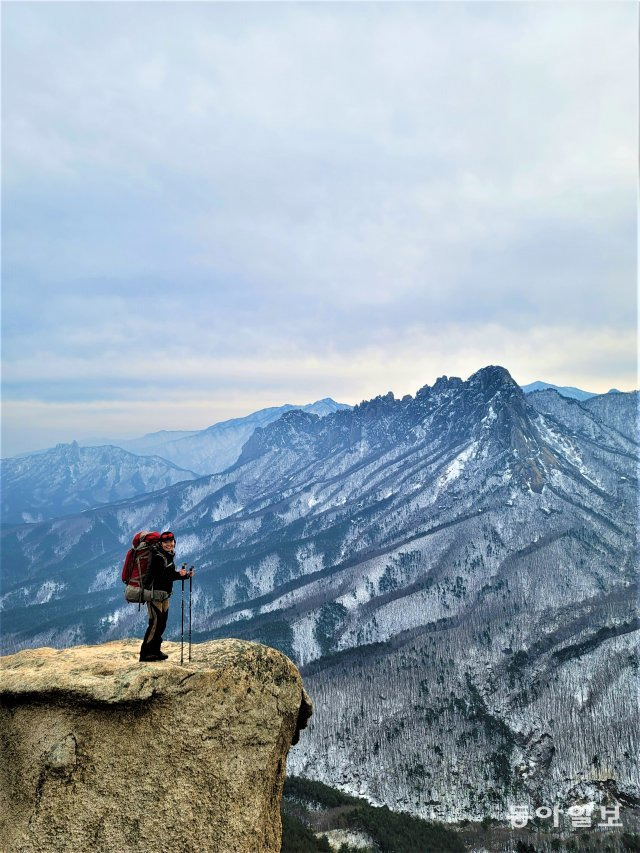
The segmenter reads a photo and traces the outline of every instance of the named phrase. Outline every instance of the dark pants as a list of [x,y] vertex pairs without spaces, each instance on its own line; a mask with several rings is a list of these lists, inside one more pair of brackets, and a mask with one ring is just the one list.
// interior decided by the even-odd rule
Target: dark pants
[[140,652],[140,656],[155,655],[159,653],[162,641],[162,636],[167,624],[170,598],[163,601],[153,601],[147,602],[147,606],[149,618],[149,624],[143,640]]

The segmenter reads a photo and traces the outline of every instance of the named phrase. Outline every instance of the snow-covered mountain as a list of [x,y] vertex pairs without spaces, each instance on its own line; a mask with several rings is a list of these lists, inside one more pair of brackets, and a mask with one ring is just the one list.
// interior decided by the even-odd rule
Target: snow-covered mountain
[[562,396],[583,401],[591,398],[597,396],[595,393],[586,391],[572,386],[558,386],[551,383],[540,381],[536,381],[522,387],[522,390],[527,394],[534,392],[546,390],[553,390],[557,392]]
[[[254,432],[234,466],[218,474],[57,521],[3,531],[3,625],[5,649],[99,641],[143,631],[138,611],[124,603],[118,571],[130,538],[137,529],[171,527],[178,535],[178,559],[196,563],[193,620],[196,639],[233,634],[279,646],[299,662],[317,710],[301,748],[290,756],[290,771],[333,784],[394,808],[444,820],[503,816],[508,805],[597,801],[609,796],[625,803],[638,802],[636,670],[638,620],[635,606],[636,514],[638,449],[636,394],[615,394],[582,403],[548,390],[526,396],[502,367],[487,367],[465,380],[445,377],[398,401],[391,393],[323,418],[297,410]],[[175,637],[179,607],[174,606],[169,629]]]
[[[237,461],[244,444],[258,427],[263,427],[297,407],[286,405],[260,410],[245,417],[222,422],[200,431],[162,431],[134,439],[103,445],[71,443],[31,454],[24,454],[0,461],[2,480],[2,522],[9,523],[43,521],[160,489],[172,484],[223,470]],[[351,407],[326,398],[299,408],[321,417]]]
[[263,427],[279,418],[286,412],[297,409],[322,416],[351,407],[337,402],[330,398],[326,398],[300,407],[289,404],[262,409],[247,416],[217,423],[203,430],[190,432],[173,431],[163,431],[149,434],[137,439],[111,442],[132,453],[143,456],[152,455],[159,456],[180,467],[191,470],[203,475],[220,472],[237,461],[244,444],[258,427]]
[[60,444],[50,450],[0,461],[0,473],[2,480],[2,523],[34,522],[54,518],[150,492],[197,477],[194,472],[182,469],[163,459],[151,456],[142,459],[117,447],[110,446],[83,448],[75,442],[68,444]]

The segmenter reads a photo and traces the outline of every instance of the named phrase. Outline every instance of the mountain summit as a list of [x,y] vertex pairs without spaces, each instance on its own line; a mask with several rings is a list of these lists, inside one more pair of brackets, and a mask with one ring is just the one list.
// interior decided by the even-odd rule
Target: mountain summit
[[237,463],[239,467],[279,448],[301,452],[306,449],[315,460],[334,459],[356,447],[361,458],[369,458],[407,443],[416,445],[428,442],[433,458],[463,444],[475,444],[466,454],[482,454],[484,458],[509,453],[510,463],[521,479],[539,490],[543,456],[549,466],[554,464],[553,456],[540,444],[540,438],[527,413],[531,412],[523,393],[505,368],[491,366],[478,371],[465,382],[457,377],[440,377],[433,386],[424,385],[413,398],[408,395],[399,401],[391,392],[360,404],[351,411],[323,420],[294,412],[255,432],[245,446]]

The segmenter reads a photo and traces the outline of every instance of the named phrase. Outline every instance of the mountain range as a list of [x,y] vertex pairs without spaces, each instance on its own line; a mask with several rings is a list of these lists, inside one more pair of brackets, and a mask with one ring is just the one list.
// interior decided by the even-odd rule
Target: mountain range
[[[170,483],[222,471],[236,462],[244,444],[258,427],[263,427],[295,408],[322,416],[351,407],[327,398],[298,407],[289,404],[263,409],[246,416],[214,424],[202,430],[184,431],[161,431],[126,440],[106,438],[60,444],[51,449],[0,460],[3,485],[1,516],[4,523],[40,521],[154,490]],[[525,393],[551,389],[566,397],[585,400],[597,395],[572,387],[562,387],[539,381],[523,387]],[[117,448],[135,456],[152,457],[154,462],[145,464],[138,477],[135,461],[110,448]],[[166,470],[173,473],[161,480],[158,467],[160,459],[167,463]],[[89,454],[77,449],[82,448],[102,448]],[[151,478],[149,469],[154,467],[158,474],[155,480]],[[78,481],[78,465],[82,471],[83,482]],[[180,476],[176,470],[185,472]]]
[[183,469],[158,456],[141,457],[112,446],[84,448],[74,441],[37,454],[0,460],[0,474],[2,481],[1,510],[2,521],[6,523],[29,523],[59,517],[161,489],[179,482],[198,478],[195,472]]
[[[586,391],[572,386],[558,386],[554,384],[541,381],[536,381],[522,386],[522,390],[527,394],[537,391],[548,390],[556,390],[561,396],[581,400],[583,401],[599,395],[593,392]],[[612,389],[607,393],[619,393],[616,389]]]
[[[4,523],[42,521],[157,490],[172,484],[223,470],[237,460],[244,444],[257,427],[267,425],[295,407],[286,405],[264,409],[242,418],[221,422],[201,431],[185,432],[163,431],[119,443],[108,440],[106,444],[82,446],[76,441],[47,450],[0,460],[2,483],[1,517]],[[327,398],[301,407],[301,410],[322,416],[349,407]]]
[[350,407],[327,398],[299,407],[290,404],[262,409],[247,416],[217,423],[203,430],[189,432],[179,431],[162,431],[148,434],[140,438],[121,441],[111,439],[99,442],[111,444],[143,457],[149,455],[159,456],[176,465],[204,475],[222,471],[237,460],[244,444],[256,428],[265,426],[281,417],[284,413],[297,409],[322,416]]
[[[525,395],[503,367],[486,367],[465,380],[445,377],[399,400],[391,393],[323,417],[295,409],[252,433],[236,462],[224,471],[49,522],[3,528],[3,643],[7,652],[27,646],[98,642],[142,632],[144,619],[123,598],[118,569],[135,530],[172,528],[177,534],[178,560],[195,564],[193,614],[194,640],[234,634],[281,648],[299,664],[317,709],[301,749],[291,756],[291,772],[335,785],[378,804],[445,821],[503,816],[508,805],[614,800],[638,806],[636,677],[638,625],[635,584],[638,441],[636,392],[604,395],[578,402],[547,389]],[[173,606],[168,630],[175,638],[179,607]]]

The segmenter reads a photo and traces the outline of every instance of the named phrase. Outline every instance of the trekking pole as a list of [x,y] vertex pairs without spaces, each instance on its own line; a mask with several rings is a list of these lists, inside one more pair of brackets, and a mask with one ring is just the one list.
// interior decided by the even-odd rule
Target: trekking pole
[[192,573],[195,566],[190,566],[189,585],[189,636],[188,659],[191,663],[191,647],[192,625]]
[[182,590],[181,618],[181,651],[180,664],[183,665],[183,657],[184,635],[184,578],[181,582]]

